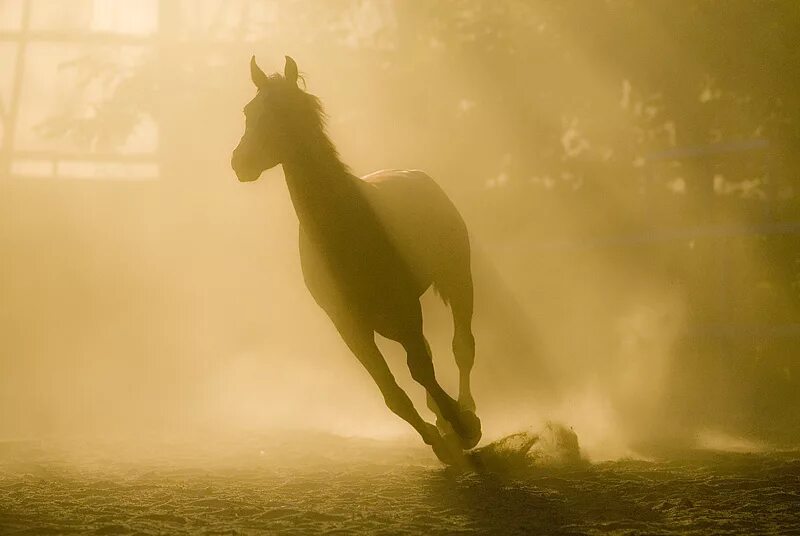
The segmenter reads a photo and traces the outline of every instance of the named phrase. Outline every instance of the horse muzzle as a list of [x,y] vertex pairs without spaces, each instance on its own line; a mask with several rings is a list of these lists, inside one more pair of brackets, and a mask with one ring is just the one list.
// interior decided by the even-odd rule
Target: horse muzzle
[[251,165],[248,165],[238,148],[233,151],[231,159],[231,166],[237,177],[240,182],[252,182],[259,178],[261,171]]

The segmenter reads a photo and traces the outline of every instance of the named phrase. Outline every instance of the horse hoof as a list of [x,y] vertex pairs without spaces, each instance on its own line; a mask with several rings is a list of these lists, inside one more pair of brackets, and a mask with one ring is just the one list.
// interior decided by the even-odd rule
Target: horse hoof
[[424,443],[431,446],[442,441],[442,437],[437,427],[429,423],[425,423],[424,431],[421,433]]
[[444,464],[449,466],[457,464],[457,460],[452,451],[449,445],[444,441],[434,442],[431,446],[432,449],[437,458]]
[[426,423],[423,435],[423,440],[426,444],[430,445],[434,453],[439,460],[446,465],[450,466],[461,467],[466,463],[466,458],[463,453],[460,444],[460,437],[453,433],[441,435],[435,425]]
[[473,411],[465,410],[460,412],[459,416],[463,433],[459,435],[460,442],[461,446],[464,450],[468,450],[476,446],[480,440],[482,436],[480,420]]
[[460,436],[454,433],[443,435],[442,441],[432,445],[434,452],[442,463],[451,467],[462,469],[466,469],[470,468],[470,463],[462,449]]

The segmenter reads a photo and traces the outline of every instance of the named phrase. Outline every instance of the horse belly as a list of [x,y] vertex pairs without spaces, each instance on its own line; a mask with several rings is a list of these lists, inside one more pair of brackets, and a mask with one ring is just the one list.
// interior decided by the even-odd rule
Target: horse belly
[[[417,299],[431,284],[431,280],[421,281],[418,275],[410,272],[403,262],[388,262],[384,259],[369,257],[355,247],[347,256],[348,260],[345,266],[331,262],[331,258],[301,231],[300,244],[301,266],[306,287],[318,305],[331,316],[354,315],[364,318],[373,324],[389,322],[396,312],[405,308],[411,299]],[[354,246],[358,246],[358,240],[353,240]]]

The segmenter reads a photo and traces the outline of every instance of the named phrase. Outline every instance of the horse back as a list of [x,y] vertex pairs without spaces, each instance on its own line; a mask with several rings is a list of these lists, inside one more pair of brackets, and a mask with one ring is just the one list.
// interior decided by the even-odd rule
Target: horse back
[[362,179],[366,185],[366,196],[377,218],[384,226],[387,233],[407,262],[430,281],[435,279],[437,275],[469,262],[470,250],[467,228],[455,205],[438,184],[427,174],[418,170],[385,170],[366,175]]

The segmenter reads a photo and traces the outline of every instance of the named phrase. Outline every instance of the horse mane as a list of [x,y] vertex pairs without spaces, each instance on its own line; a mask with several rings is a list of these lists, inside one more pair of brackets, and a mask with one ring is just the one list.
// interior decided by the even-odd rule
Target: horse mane
[[299,77],[303,82],[303,89],[288,83],[282,75],[276,73],[268,77],[269,82],[274,88],[279,100],[279,112],[281,120],[288,131],[290,138],[289,143],[299,144],[302,140],[306,149],[313,149],[316,155],[325,160],[330,160],[338,166],[341,172],[350,173],[348,166],[342,162],[338,151],[327,132],[327,121],[328,117],[319,98],[305,90],[306,86],[304,78]]

